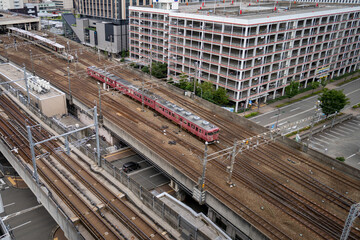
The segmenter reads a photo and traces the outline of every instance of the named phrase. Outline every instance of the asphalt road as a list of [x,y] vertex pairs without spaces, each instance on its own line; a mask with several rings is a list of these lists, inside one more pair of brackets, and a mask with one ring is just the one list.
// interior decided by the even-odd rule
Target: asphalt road
[[[285,124],[295,122],[302,119],[312,116],[315,114],[317,100],[318,96],[314,96],[303,100],[283,107],[276,110],[259,115],[249,119],[252,121],[263,126],[268,127],[277,126],[275,125],[281,126]],[[338,90],[343,89],[345,94],[349,98],[351,103],[345,107],[345,109],[351,107],[356,104],[360,103],[360,79],[356,80],[336,88],[334,88]]]

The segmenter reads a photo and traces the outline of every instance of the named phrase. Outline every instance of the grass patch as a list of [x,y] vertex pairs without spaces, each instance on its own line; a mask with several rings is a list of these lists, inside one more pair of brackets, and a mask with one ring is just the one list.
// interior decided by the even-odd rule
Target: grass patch
[[317,91],[313,93],[306,95],[300,98],[291,100],[282,104],[279,104],[275,106],[278,108],[282,108],[280,107],[286,106],[293,103],[298,102],[305,99],[313,96],[318,94],[322,92],[322,90],[318,91]]
[[355,105],[351,108],[355,109],[360,108],[360,103]]
[[290,133],[284,136],[289,137],[296,135],[299,131],[299,133],[310,129],[312,127],[310,126],[306,126],[308,127],[303,128],[298,131],[295,131]]
[[258,115],[260,113],[258,112],[253,112],[244,116],[246,118],[250,118]]
[[335,85],[337,86],[341,86],[345,84],[353,81],[358,79],[360,77],[355,77],[351,78],[337,84]]
[[336,159],[342,162],[346,161],[345,160],[345,158],[343,157],[336,157]]

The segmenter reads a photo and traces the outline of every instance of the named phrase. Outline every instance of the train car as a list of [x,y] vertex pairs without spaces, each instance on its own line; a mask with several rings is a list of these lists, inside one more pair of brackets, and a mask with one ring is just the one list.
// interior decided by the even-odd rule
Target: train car
[[65,52],[65,47],[62,45],[51,40],[25,30],[13,27],[8,27],[9,32],[13,33],[13,34],[21,37],[31,41],[35,41],[38,44],[57,53],[62,57],[66,59],[67,60],[71,61],[75,58],[73,56]]
[[137,100],[141,103],[144,98],[144,105],[148,106],[166,118],[176,123],[182,128],[208,142],[214,142],[218,140],[219,136],[219,128],[215,126],[207,121],[202,119],[194,114],[176,105],[149,91],[143,91],[138,88],[127,81],[96,67],[92,66],[87,68],[87,74],[108,85],[113,88],[115,88],[128,96]]

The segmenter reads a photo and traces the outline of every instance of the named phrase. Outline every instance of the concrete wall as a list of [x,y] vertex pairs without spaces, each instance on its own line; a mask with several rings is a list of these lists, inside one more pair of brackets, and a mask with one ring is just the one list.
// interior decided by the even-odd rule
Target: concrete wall
[[[206,202],[211,208],[209,210],[208,217],[214,222],[216,222],[216,218],[220,218],[227,227],[225,232],[233,239],[235,239],[235,235],[241,236],[244,234],[251,239],[264,240],[269,239],[257,229],[245,220],[235,213],[222,203],[215,198],[209,194],[206,194]],[[236,229],[237,227],[241,232]]]
[[49,196],[47,189],[43,186],[38,186],[29,172],[30,168],[26,169],[22,164],[20,164],[18,160],[12,153],[5,144],[1,140],[0,145],[0,150],[1,152],[21,177],[34,194],[36,195],[38,199],[53,218],[61,228],[64,232],[65,236],[69,239],[82,239],[76,229],[74,225],[71,221]]
[[67,114],[66,97],[65,93],[60,95],[49,98],[43,99],[39,102],[39,108],[44,115],[48,117],[52,117],[57,115],[60,116],[66,114]]

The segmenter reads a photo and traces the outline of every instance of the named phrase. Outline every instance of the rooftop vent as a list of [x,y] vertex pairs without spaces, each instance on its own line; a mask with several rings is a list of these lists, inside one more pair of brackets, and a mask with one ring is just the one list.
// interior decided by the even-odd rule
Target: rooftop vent
[[200,117],[196,116],[194,116],[193,119],[196,120],[200,120]]
[[177,108],[177,111],[181,112],[182,111],[185,109],[181,108]]
[[191,114],[191,112],[186,112],[185,114],[188,116],[192,115]]
[[207,121],[203,121],[202,124],[206,126],[207,125],[209,125],[209,122]]

